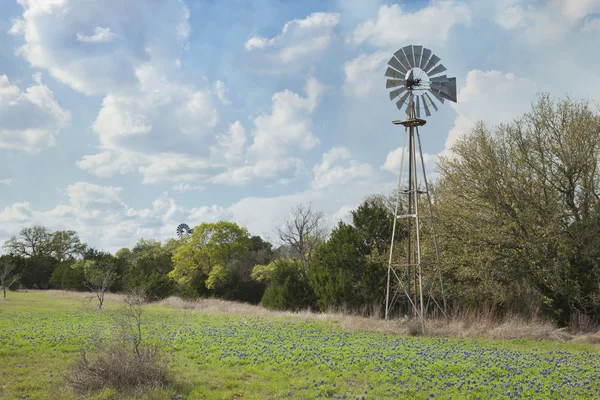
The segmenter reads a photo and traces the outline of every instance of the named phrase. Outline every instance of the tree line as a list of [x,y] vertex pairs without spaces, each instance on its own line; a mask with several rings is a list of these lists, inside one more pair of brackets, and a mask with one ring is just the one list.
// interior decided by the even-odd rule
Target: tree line
[[[456,309],[492,308],[498,313],[542,314],[562,327],[583,316],[600,323],[600,114],[589,101],[576,101],[570,98],[556,99],[542,93],[528,112],[511,122],[493,127],[480,123],[469,133],[462,136],[452,148],[452,155],[438,160],[439,177],[432,186],[433,207],[441,253],[442,274],[450,307]],[[297,205],[277,230],[280,245],[276,247],[233,222],[203,223],[193,228],[191,236],[161,242],[150,239],[140,239],[134,247],[120,249],[114,255],[91,248],[82,243],[74,231],[52,231],[40,226],[26,228],[3,244],[6,255],[0,258],[0,283],[2,287],[77,290],[93,290],[100,297],[107,290],[118,292],[143,287],[149,301],[176,295],[185,298],[214,297],[263,305],[275,309],[288,310],[341,308],[353,312],[382,309],[384,298],[396,195],[392,193],[370,195],[353,211],[349,224],[341,221],[330,231],[325,229],[324,215],[309,205]],[[425,261],[433,250],[430,231],[424,230],[422,241]],[[401,233],[396,240],[407,239]]]

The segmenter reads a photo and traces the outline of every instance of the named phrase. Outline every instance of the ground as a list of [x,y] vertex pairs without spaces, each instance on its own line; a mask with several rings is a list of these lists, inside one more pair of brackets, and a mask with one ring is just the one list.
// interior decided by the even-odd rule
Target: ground
[[161,388],[120,393],[110,389],[92,393],[75,393],[64,383],[64,376],[82,348],[91,344],[94,338],[110,338],[123,315],[124,306],[116,296],[108,298],[102,310],[98,310],[92,299],[58,292],[10,293],[6,300],[0,301],[0,397],[8,399],[20,398],[39,399],[103,398],[278,399],[282,398],[303,399],[321,397],[356,399],[402,398],[481,399],[497,398],[574,399],[600,398],[600,346],[593,344],[560,343],[556,341],[515,339],[505,340],[458,338],[412,337],[399,334],[350,329],[330,318],[321,320],[306,314],[293,315],[264,312],[249,313],[243,305],[223,313],[210,307],[181,307],[185,303],[167,302],[146,306],[143,329],[144,341],[161,345],[169,361],[170,384]]

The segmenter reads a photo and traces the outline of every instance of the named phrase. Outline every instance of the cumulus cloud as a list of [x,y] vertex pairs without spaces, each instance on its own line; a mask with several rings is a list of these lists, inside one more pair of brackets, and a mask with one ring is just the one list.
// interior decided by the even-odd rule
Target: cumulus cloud
[[273,94],[271,112],[259,115],[254,120],[254,129],[251,134],[253,140],[245,147],[246,138],[245,133],[239,121],[232,125],[229,134],[219,137],[219,146],[213,148],[213,155],[222,154],[225,160],[230,162],[227,170],[211,178],[210,182],[238,185],[257,178],[272,178],[290,170],[297,170],[302,164],[301,160],[293,155],[299,151],[309,150],[316,146],[319,142],[312,130],[312,116],[319,102],[323,87],[317,80],[311,77],[307,81],[305,88],[306,97],[302,97],[296,93],[286,90]]
[[359,97],[368,93],[374,88],[381,87],[382,73],[383,67],[386,61],[391,57],[389,52],[377,52],[367,55],[363,54],[345,63],[343,68],[345,73],[344,91],[347,95]]
[[512,73],[504,73],[494,70],[485,71],[477,70],[471,70],[467,75],[465,86],[460,89],[457,98],[457,103],[451,103],[451,107],[455,109],[458,114],[445,142],[445,148],[442,154],[448,154],[452,146],[461,135],[469,133],[477,121],[484,121],[487,125],[492,126],[510,121],[529,109],[531,103],[534,99],[539,88],[536,83],[526,78],[521,78]]
[[341,16],[337,13],[319,13],[313,13],[301,20],[295,19],[285,24],[281,33],[273,38],[266,38],[258,36],[251,37],[245,44],[245,49],[250,55],[260,70],[281,73],[288,73],[296,71],[301,67],[306,65],[315,56],[321,53],[330,46],[335,37],[334,28],[339,22]]
[[75,34],[78,41],[93,43],[108,42],[112,41],[116,35],[115,35],[108,26],[107,28],[95,27],[93,35],[86,35],[79,33]]
[[431,42],[439,42],[447,39],[452,28],[457,25],[468,25],[471,21],[471,15],[469,7],[464,3],[453,1],[433,1],[430,5],[413,12],[406,11],[403,5],[397,4],[380,6],[377,17],[360,24],[346,36],[346,43],[358,45],[366,42],[374,46],[386,48],[395,48],[414,41]]
[[340,185],[355,184],[359,181],[375,180],[376,177],[370,164],[360,164],[351,159],[351,155],[348,149],[341,147],[334,147],[322,155],[322,162],[314,166],[313,170],[314,176],[312,187],[315,189],[321,189],[326,187]]
[[506,8],[502,7],[502,3],[498,4],[495,21],[498,25],[507,30],[516,30],[530,45],[550,45],[565,38],[568,32],[581,30],[587,32],[593,31],[593,27],[599,24],[592,19],[585,18],[600,13],[600,0],[584,0],[580,1],[564,0],[556,0],[545,2],[532,2],[521,0],[513,0],[511,6]]
[[[14,21],[10,33],[23,37],[25,42],[16,52],[30,62],[32,66],[45,69],[55,78],[76,90],[88,94],[102,94],[129,89],[137,84],[135,72],[138,67],[146,62],[153,61],[165,66],[177,57],[182,47],[186,45],[189,34],[189,11],[182,0],[168,0],[161,2],[107,0],[99,2],[69,2],[62,0],[42,1],[22,0],[23,15]],[[152,28],[148,27],[146,21],[142,18],[132,20],[131,15],[160,15],[162,18],[152,19]]]
[[37,152],[44,148],[51,146],[55,143],[55,136],[59,130],[70,122],[71,117],[70,112],[62,108],[55,100],[52,92],[42,81],[40,73],[33,76],[35,83],[24,90],[11,83],[6,75],[0,75],[0,148],[16,149],[28,152]]

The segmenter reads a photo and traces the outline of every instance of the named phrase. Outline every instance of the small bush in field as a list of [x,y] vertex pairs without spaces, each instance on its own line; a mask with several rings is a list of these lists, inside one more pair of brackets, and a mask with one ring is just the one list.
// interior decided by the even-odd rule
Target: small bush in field
[[143,342],[142,331],[142,316],[145,293],[141,291],[133,291],[125,300],[127,307],[117,335],[110,342],[100,342],[96,344],[92,351],[83,350],[80,356],[71,367],[66,378],[67,382],[76,390],[85,391],[112,388],[120,390],[144,387],[154,387],[166,383],[167,367],[166,360],[158,347]]

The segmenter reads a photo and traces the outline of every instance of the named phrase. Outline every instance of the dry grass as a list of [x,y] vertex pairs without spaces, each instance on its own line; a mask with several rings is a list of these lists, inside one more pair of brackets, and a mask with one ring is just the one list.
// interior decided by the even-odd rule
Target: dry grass
[[[568,328],[557,328],[550,323],[535,317],[528,319],[516,316],[495,317],[491,311],[454,312],[449,318],[430,318],[425,323],[425,335],[435,337],[449,337],[507,339],[523,338],[534,339],[545,339],[563,342],[600,344],[600,331],[597,327],[582,319],[577,320],[579,325]],[[405,318],[389,320],[381,319],[379,310],[371,308],[363,310],[363,316],[349,313],[342,309],[332,310],[323,313],[306,311],[295,312],[270,310],[257,305],[227,301],[213,298],[205,298],[194,300],[185,300],[175,297],[170,297],[154,304],[158,306],[210,313],[262,316],[274,316],[299,318],[306,321],[324,321],[333,323],[346,330],[365,331],[411,335],[420,334],[420,326],[415,326],[415,322]],[[51,291],[58,296],[73,298],[90,298],[90,293]],[[111,302],[124,302],[125,295],[107,293],[107,300]]]

